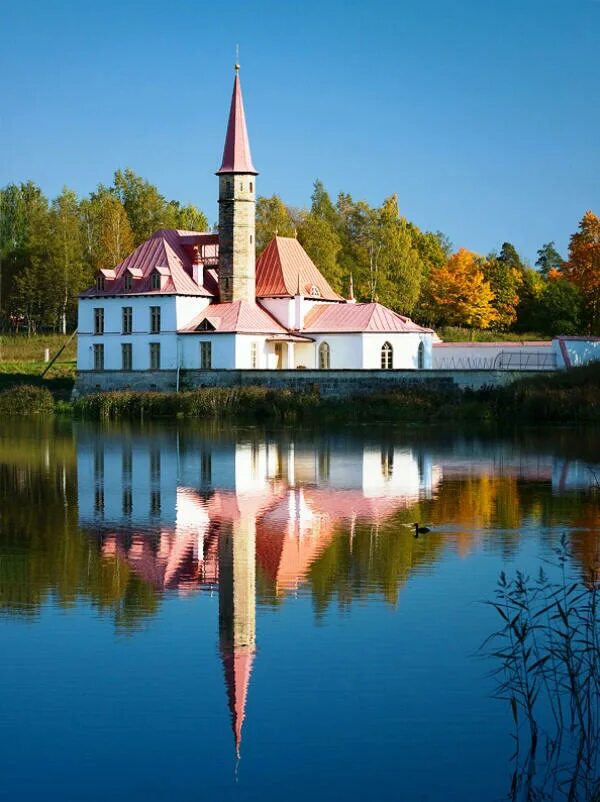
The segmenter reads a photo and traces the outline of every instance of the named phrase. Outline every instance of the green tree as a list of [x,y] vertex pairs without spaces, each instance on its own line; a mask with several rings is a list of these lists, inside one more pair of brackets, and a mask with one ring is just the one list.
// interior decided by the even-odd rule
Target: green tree
[[270,197],[258,197],[256,207],[256,246],[257,256],[259,256],[273,237],[277,235],[289,237],[294,236],[295,224],[291,212],[278,195],[274,195]]
[[342,273],[337,261],[337,256],[341,248],[340,238],[334,228],[324,219],[311,212],[305,215],[298,229],[298,239],[309,256],[336,292],[342,293],[344,289]]
[[209,228],[208,220],[203,212],[191,203],[184,206],[177,204],[176,221],[176,229],[201,232],[207,232]]
[[522,272],[525,268],[525,267],[515,247],[510,242],[503,242],[500,252],[497,258],[501,262],[506,266],[511,267]]
[[173,210],[169,209],[169,205],[156,187],[127,168],[123,171],[117,170],[114,175],[112,191],[115,196],[122,204],[127,214],[133,235],[135,247],[147,239],[160,228],[169,227],[169,222],[173,220]]
[[523,282],[523,270],[516,267],[507,260],[503,260],[493,254],[481,262],[481,268],[494,294],[493,306],[497,313],[495,324],[501,330],[509,329],[515,322],[517,318],[517,310],[519,303],[519,292]]
[[21,189],[16,184],[9,184],[0,191],[0,321],[2,320],[4,308],[5,295],[10,296],[14,288],[14,262],[15,254],[24,235],[25,225],[25,211]]
[[547,282],[540,296],[538,304],[538,314],[539,324],[537,328],[542,332],[553,336],[560,335],[575,335],[579,333],[581,325],[582,295],[578,288],[571,282],[561,277]]
[[552,241],[543,245],[537,252],[538,257],[535,263],[536,266],[544,277],[547,277],[551,271],[555,271],[560,272],[566,264],[554,246],[554,242]]
[[82,233],[78,200],[76,194],[71,190],[64,188],[61,194],[52,202],[50,214],[50,235],[48,273],[49,283],[47,300],[56,310],[55,314],[62,333],[66,333],[68,316],[74,321],[76,310],[77,294],[91,283],[93,276],[85,261],[85,248]]
[[311,198],[311,213],[316,217],[325,221],[335,230],[339,227],[338,215],[329,195],[325,189],[323,184],[318,178],[314,183],[313,192]]

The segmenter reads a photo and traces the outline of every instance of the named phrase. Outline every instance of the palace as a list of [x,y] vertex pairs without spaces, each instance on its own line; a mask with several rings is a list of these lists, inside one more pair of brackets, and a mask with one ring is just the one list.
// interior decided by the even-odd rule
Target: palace
[[111,371],[113,386],[139,385],[140,372],[230,369],[431,369],[433,331],[375,302],[356,303],[351,288],[347,299],[335,292],[295,238],[275,236],[256,261],[255,214],[258,173],[253,164],[245,118],[238,64],[237,64],[222,162],[217,172],[219,187],[219,234],[168,229],[159,230],[113,269],[100,269],[95,286],[80,295],[79,306],[77,367],[80,375]]

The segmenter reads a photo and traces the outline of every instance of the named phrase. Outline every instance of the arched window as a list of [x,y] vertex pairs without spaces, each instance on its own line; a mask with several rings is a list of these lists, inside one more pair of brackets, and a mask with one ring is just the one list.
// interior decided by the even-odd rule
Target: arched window
[[319,369],[330,369],[330,345],[326,342],[322,342],[319,347]]
[[151,290],[161,290],[161,276],[158,271],[152,271],[151,280]]
[[381,369],[388,369],[388,370],[393,368],[393,349],[391,344],[386,341],[382,347],[381,352]]
[[418,362],[417,366],[419,370],[424,369],[424,359],[425,353],[424,344],[421,340],[418,347]]

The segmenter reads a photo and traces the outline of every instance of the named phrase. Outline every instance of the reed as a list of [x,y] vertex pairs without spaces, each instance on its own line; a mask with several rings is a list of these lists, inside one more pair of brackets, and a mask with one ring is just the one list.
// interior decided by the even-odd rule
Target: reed
[[[497,681],[496,696],[509,703],[514,726],[515,754],[510,799],[564,799],[570,802],[587,802],[600,799],[600,596],[596,570],[583,580],[571,580],[568,570],[571,554],[564,536],[553,560],[553,580],[542,568],[534,579],[520,572],[510,579],[502,572],[499,578],[494,600],[488,602],[498,613],[502,624],[483,645],[483,652],[497,663],[494,673]],[[539,759],[540,740],[544,746],[543,756]]]

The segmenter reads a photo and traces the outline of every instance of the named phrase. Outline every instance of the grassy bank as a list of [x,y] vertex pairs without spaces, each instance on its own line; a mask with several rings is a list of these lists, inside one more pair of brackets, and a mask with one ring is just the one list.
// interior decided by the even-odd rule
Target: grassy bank
[[349,423],[402,422],[446,422],[455,420],[488,422],[525,423],[600,422],[600,363],[549,376],[527,378],[506,387],[473,391],[429,389],[425,386],[416,386],[347,399],[323,398],[317,392],[301,393],[288,390],[270,390],[259,387],[231,388],[208,388],[179,393],[112,392],[88,396],[75,401],[73,407],[75,415],[90,419],[134,419],[172,417],[186,417],[210,419],[234,419],[241,422],[345,422]]
[[94,420],[131,420],[185,417],[212,420],[233,420],[244,423],[340,423],[429,423],[455,421],[538,424],[543,423],[600,423],[600,363],[548,375],[527,377],[506,387],[467,392],[452,388],[438,389],[418,385],[346,399],[324,398],[317,392],[297,392],[290,390],[271,390],[260,387],[206,388],[178,393],[119,391],[86,396],[67,404],[73,379],[67,375],[43,380],[24,373],[11,388],[0,393],[0,414],[27,414],[29,403],[32,413],[45,413],[50,410],[46,399],[53,397],[60,410],[82,418]]

